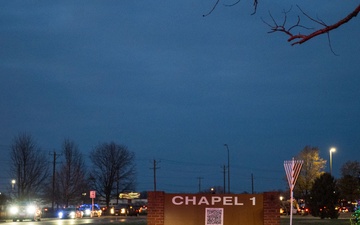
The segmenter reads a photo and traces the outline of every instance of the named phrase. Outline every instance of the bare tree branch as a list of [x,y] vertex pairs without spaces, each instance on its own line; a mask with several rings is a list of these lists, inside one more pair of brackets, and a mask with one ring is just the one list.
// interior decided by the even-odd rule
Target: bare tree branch
[[224,4],[224,6],[231,7],[239,3],[241,0],[237,0],[237,1],[231,4]]
[[330,34],[328,33],[327,32],[328,40],[329,47],[331,51],[335,56],[339,56],[340,55],[336,54],[332,47],[331,41],[330,38]]
[[267,33],[282,32],[290,36],[291,37],[293,36],[293,32],[292,34],[291,30],[298,27],[305,29],[307,29],[309,30],[314,28],[309,28],[304,26],[300,24],[301,20],[300,16],[298,16],[297,22],[293,25],[288,28],[286,28],[287,18],[287,14],[291,11],[291,7],[290,10],[286,11],[283,11],[284,15],[284,19],[282,24],[280,25],[278,25],[278,24],[270,12],[269,13],[271,19],[273,23],[273,25],[271,25],[262,19],[263,22],[268,25],[271,29],[272,30]]
[[[356,6],[354,10],[342,19],[331,25],[327,25],[324,21],[318,18],[316,19],[309,15],[298,6],[297,7],[306,18],[315,23],[323,27],[318,29],[310,33],[304,33],[300,32],[296,34],[292,31],[298,28],[307,30],[314,29],[305,26],[301,24],[301,18],[299,15],[295,24],[291,26],[286,26],[288,13],[291,9],[288,11],[284,11],[284,20],[281,26],[275,20],[273,16],[269,13],[273,24],[272,25],[262,19],[262,21],[270,27],[270,31],[268,33],[280,32],[284,33],[289,36],[287,41],[291,42],[291,46],[304,43],[313,38],[323,34],[327,34],[329,44],[331,51],[335,54],[331,46],[329,32],[336,29],[345,24],[354,18],[359,14],[360,10],[360,4]],[[216,8],[220,2],[220,0],[216,0],[211,10],[207,13],[202,16],[205,17],[211,14]],[[254,11],[251,15],[256,14],[258,4],[258,0],[253,0]],[[223,4],[224,6],[228,6],[230,7],[238,4],[241,0],[235,0],[235,2],[231,4]]]
[[[263,21],[266,24],[272,29],[269,33],[279,32],[283,32],[289,36],[288,42],[293,42],[291,45],[301,44],[319,35],[326,34],[335,29],[343,25],[352,19],[357,16],[360,11],[360,5],[358,5],[353,12],[352,12],[344,18],[333,24],[332,25],[328,25],[323,21],[319,19],[315,19],[307,14],[298,6],[299,9],[305,17],[314,22],[324,27],[325,28],[315,30],[314,32],[307,34],[302,33],[296,34],[292,33],[291,30],[298,27],[303,28],[308,30],[313,28],[308,28],[300,24],[301,21],[299,15],[297,22],[293,25],[286,29],[287,14],[290,11],[284,12],[284,21],[282,25],[278,25],[272,15],[270,13],[270,16],[273,22],[273,26]],[[328,34],[328,39],[330,38]]]
[[203,17],[205,17],[211,14],[215,9],[220,1],[221,0],[217,0],[213,6],[213,7],[208,13],[203,15]]
[[[207,13],[202,16],[205,17],[209,15],[215,10],[218,5],[220,1],[221,0],[216,0],[216,1],[213,6],[211,10]],[[236,5],[242,0],[236,0],[234,3],[230,4],[223,4],[224,6],[231,7]],[[254,11],[251,15],[255,14],[257,9],[258,1],[259,0],[254,0],[253,7],[254,5]]]
[[254,15],[255,14],[257,10],[258,0],[254,0],[253,7],[254,5],[254,12],[250,15]]
[[327,26],[324,23],[323,26],[326,26],[322,29],[319,29],[311,33],[306,35],[302,34],[294,35],[290,35],[290,37],[287,42],[296,41],[292,43],[292,45],[301,44],[319,35],[328,33],[329,32],[343,25],[348,22],[352,19],[357,16],[360,11],[360,5],[358,5],[353,12],[352,12],[346,16],[346,17],[331,25]]

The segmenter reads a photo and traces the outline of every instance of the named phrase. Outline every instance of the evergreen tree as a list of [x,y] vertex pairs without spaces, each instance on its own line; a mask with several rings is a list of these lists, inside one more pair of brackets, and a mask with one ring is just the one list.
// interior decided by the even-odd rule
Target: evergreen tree
[[337,203],[339,199],[339,193],[337,189],[336,182],[333,176],[328,173],[323,173],[320,177],[316,179],[313,185],[311,190],[311,194],[309,203],[311,214],[314,216],[324,218],[331,218],[333,219],[338,217],[338,212],[335,208]]

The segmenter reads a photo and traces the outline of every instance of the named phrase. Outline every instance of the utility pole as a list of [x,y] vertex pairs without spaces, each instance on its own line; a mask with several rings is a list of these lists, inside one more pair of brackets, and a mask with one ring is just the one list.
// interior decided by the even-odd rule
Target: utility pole
[[203,177],[197,177],[198,181],[198,187],[199,189],[198,191],[200,194],[201,190],[201,179],[202,181]]
[[55,184],[56,178],[55,180],[56,170],[56,161],[57,157],[61,156],[57,154],[55,150],[52,154],[51,152],[50,155],[53,155],[53,172],[52,187],[52,210],[54,210],[55,196]]
[[156,192],[156,169],[158,169],[161,167],[157,167],[157,163],[155,159],[153,161],[153,167],[150,169],[153,169],[153,173],[154,185],[154,192]]

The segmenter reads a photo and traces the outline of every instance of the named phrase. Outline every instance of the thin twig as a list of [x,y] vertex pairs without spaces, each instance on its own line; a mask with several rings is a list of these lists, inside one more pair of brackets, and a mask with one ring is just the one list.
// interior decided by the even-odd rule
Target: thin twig
[[242,0],[238,0],[234,3],[230,4],[223,4],[224,6],[229,7],[235,6],[237,4]]
[[205,17],[211,14],[215,9],[220,1],[221,0],[217,0],[213,6],[213,7],[208,13],[203,15],[203,17]]

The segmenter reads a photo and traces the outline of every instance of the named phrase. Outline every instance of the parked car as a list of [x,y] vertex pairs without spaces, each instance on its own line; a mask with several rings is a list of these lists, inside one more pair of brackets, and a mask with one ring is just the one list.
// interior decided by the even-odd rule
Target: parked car
[[116,215],[133,216],[137,216],[139,215],[139,211],[134,205],[130,204],[118,204],[118,205],[114,207],[111,211],[111,214]]
[[100,217],[102,215],[102,211],[98,204],[94,204],[94,209],[92,209],[92,204],[84,204],[79,207],[79,210],[83,212],[83,216],[86,217],[86,216],[91,217],[96,217],[94,216]]
[[143,215],[147,215],[147,205],[139,205],[138,210],[139,214]]
[[23,202],[18,202],[20,203],[12,204],[9,208],[9,215],[10,217],[14,222],[18,220],[21,221],[29,219],[30,220],[35,221],[39,221],[41,220],[42,212],[40,207],[33,203]]
[[305,207],[299,207],[298,212],[299,215],[304,215],[302,216],[309,215],[310,211],[309,212],[309,208],[308,208],[304,206]]
[[72,218],[70,219],[81,218],[83,217],[83,212],[78,209],[80,208],[68,207],[70,208],[66,208],[59,210],[57,215],[59,219]]
[[349,208],[344,206],[340,207],[339,208],[339,212],[341,213],[345,213],[349,212]]

